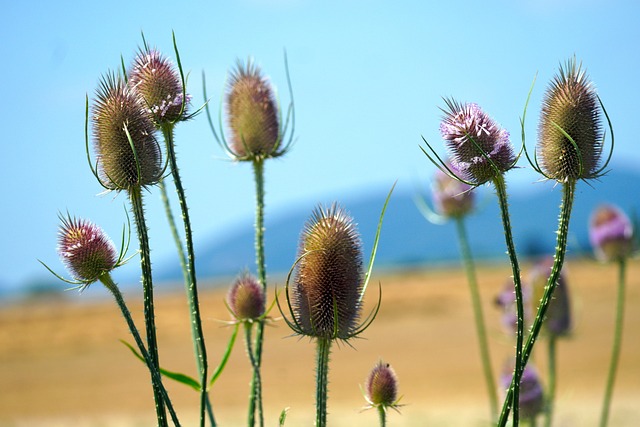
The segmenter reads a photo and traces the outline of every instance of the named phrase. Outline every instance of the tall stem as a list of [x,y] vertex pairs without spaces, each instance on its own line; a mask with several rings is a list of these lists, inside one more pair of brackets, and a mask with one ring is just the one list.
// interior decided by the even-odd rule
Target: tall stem
[[611,357],[603,404],[599,427],[606,427],[608,423],[609,412],[613,391],[619,359],[622,341],[623,324],[624,322],[625,281],[626,259],[619,259],[617,300],[614,340],[613,344]]
[[469,245],[463,218],[459,217],[455,219],[458,235],[459,244],[471,296],[475,322],[486,385],[489,398],[490,410],[490,416],[495,422],[498,412],[497,389],[495,383],[491,363],[489,348],[486,331],[482,307],[477,282],[474,263]]
[[[184,227],[187,250],[187,279],[185,283],[191,323],[191,331],[196,361],[200,375],[201,392],[200,407],[200,426],[204,427],[205,419],[205,412],[208,396],[206,387],[208,370],[207,357],[199,305],[197,282],[195,266],[195,256],[194,252],[191,226],[185,193],[182,184],[177,164],[173,139],[173,124],[162,125],[162,132],[166,143],[168,159],[180,206]],[[183,267],[184,274],[184,251],[176,230],[174,236]],[[211,419],[214,426],[216,421]],[[169,219],[170,223],[172,215]]]
[[386,409],[383,405],[379,405],[376,409],[377,409],[379,415],[380,427],[386,427]]
[[116,302],[119,307],[133,337],[150,371],[153,385],[160,389],[166,405],[175,426],[179,427],[180,424],[166,390],[162,383],[161,377],[159,371],[155,369],[151,362],[151,358],[143,342],[132,318],[129,310],[119,289],[108,273],[103,275],[99,279],[112,294],[115,298]]
[[[559,277],[565,257],[570,217],[574,199],[576,182],[575,180],[570,180],[562,185],[563,191],[561,209],[557,233],[556,250],[551,273],[549,277],[532,326],[526,342],[523,349],[522,358],[522,364],[526,365],[538,336]],[[498,426],[505,427],[511,407],[515,384],[519,384],[522,371],[518,376],[514,375],[510,386],[507,392],[503,406]]]
[[545,421],[545,427],[551,427],[553,414],[556,386],[556,350],[557,336],[554,334],[550,334],[548,341],[548,380],[547,399]]
[[[259,419],[259,425],[264,427],[264,420],[261,395],[261,378],[259,366],[257,364],[252,346],[252,332],[253,324],[249,322],[244,322],[245,334],[245,343],[248,355],[253,371],[253,378],[251,383],[250,396],[255,393],[255,398],[257,402]],[[255,411],[250,410],[249,415],[249,419],[253,419]]]
[[[493,181],[499,201],[508,254],[511,262],[516,300],[517,316],[517,327],[514,378],[520,378],[525,365],[522,361],[522,353],[524,329],[524,312],[520,270],[513,240],[508,209],[508,204],[505,179],[503,175],[499,174]],[[519,394],[520,382],[518,381],[513,388],[513,394],[511,397],[513,408],[513,427],[517,427],[519,422]]]
[[332,341],[328,338],[317,338],[317,365],[316,402],[316,427],[326,427],[327,409],[328,376],[330,348]]
[[[143,298],[143,304],[148,348],[152,365],[155,370],[159,370],[159,364],[158,347],[156,335],[154,305],[152,277],[148,233],[145,220],[141,190],[141,186],[136,186],[129,191],[129,195],[131,203],[139,241],[142,276]],[[157,417],[159,426],[166,427],[167,423],[163,397],[161,391],[158,387],[153,386],[153,390]]]

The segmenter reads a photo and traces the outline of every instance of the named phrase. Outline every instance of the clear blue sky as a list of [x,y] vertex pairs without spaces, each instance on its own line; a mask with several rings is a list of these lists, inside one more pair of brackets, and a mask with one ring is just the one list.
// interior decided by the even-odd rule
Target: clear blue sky
[[[286,157],[268,162],[266,171],[268,215],[276,215],[299,201],[325,201],[327,197],[345,196],[398,181],[400,186],[411,187],[418,178],[426,181],[433,170],[418,148],[422,135],[440,146],[438,126],[443,95],[478,103],[511,132],[514,144],[520,144],[518,121],[533,77],[538,72],[527,124],[529,144],[534,144],[541,94],[560,63],[574,54],[584,62],[613,120],[616,133],[615,164],[640,165],[636,118],[640,96],[639,5],[634,1],[603,0],[441,1],[386,2],[367,0],[336,1],[256,0],[187,2],[143,1],[75,2],[64,1],[40,2],[4,1],[0,18],[0,79],[3,94],[0,174],[3,184],[0,214],[0,286],[16,287],[48,275],[35,259],[41,259],[60,271],[64,271],[55,253],[58,211],[66,211],[101,224],[116,241],[124,221],[125,195],[96,196],[102,190],[89,171],[84,150],[84,94],[92,96],[102,73],[118,67],[121,53],[128,63],[141,43],[140,30],[144,31],[148,42],[172,57],[171,31],[175,30],[185,69],[192,71],[188,87],[196,105],[203,103],[200,75],[204,69],[216,112],[226,73],[238,58],[254,57],[278,88],[283,105],[288,102],[282,53],[286,47],[297,109],[297,143]],[[249,165],[229,162],[212,139],[204,115],[177,127],[177,148],[197,239],[212,238],[254,214],[253,183]],[[155,258],[174,251],[155,191],[146,196]],[[516,170],[507,177],[515,191],[538,178],[526,170]]]

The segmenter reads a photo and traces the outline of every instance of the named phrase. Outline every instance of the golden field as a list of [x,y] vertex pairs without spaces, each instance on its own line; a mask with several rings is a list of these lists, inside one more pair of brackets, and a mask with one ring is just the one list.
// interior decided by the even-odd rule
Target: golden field
[[[367,296],[368,310],[377,298],[377,282],[382,283],[382,309],[371,327],[360,338],[333,348],[330,373],[329,424],[335,426],[378,425],[375,411],[360,411],[365,403],[360,390],[368,371],[380,357],[391,364],[399,375],[402,400],[401,414],[390,412],[388,426],[487,426],[489,415],[467,285],[461,269],[432,268],[374,275]],[[0,308],[0,426],[154,426],[153,404],[147,369],[117,340],[131,338],[115,304],[106,298],[94,298],[69,292],[64,298],[36,299]],[[574,334],[558,343],[558,380],[555,427],[597,426],[612,341],[617,273],[616,266],[569,260],[566,265],[574,315]],[[314,343],[294,337],[281,319],[267,329],[263,366],[266,425],[275,426],[281,409],[289,407],[287,426],[310,426],[314,418]],[[611,427],[638,426],[640,415],[640,261],[631,261],[627,273],[625,332],[611,415]],[[161,364],[166,368],[195,376],[195,365],[190,338],[187,306],[181,284],[172,292],[158,293],[156,304]],[[219,426],[245,426],[250,365],[239,338],[226,370],[210,393]],[[509,266],[481,265],[478,274],[496,376],[513,352],[513,341],[506,336],[493,300],[511,274]],[[232,330],[220,321],[230,319],[223,302],[226,290],[205,284],[200,296],[210,363],[214,368],[219,361]],[[169,391],[184,426],[196,425],[197,395],[192,389],[166,381]],[[533,362],[546,382],[545,339],[539,340]],[[137,295],[125,295],[138,324],[142,328],[141,303]],[[95,285],[85,293],[106,296],[106,292]]]

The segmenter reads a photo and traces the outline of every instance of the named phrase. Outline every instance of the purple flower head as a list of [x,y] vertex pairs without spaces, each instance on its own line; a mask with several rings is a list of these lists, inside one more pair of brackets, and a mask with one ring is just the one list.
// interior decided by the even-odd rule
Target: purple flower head
[[95,282],[103,275],[117,267],[118,257],[115,246],[109,238],[100,227],[88,221],[67,216],[61,218],[61,224],[59,230],[57,250],[63,262],[71,273],[75,280],[89,284]]
[[244,274],[235,280],[228,293],[227,298],[228,305],[234,317],[240,321],[252,321],[258,319],[264,315],[266,300],[265,293],[262,287],[254,276],[248,274]]
[[[498,294],[494,301],[496,306],[502,310],[502,322],[506,332],[515,334],[517,330],[517,312],[516,299],[513,280],[509,279],[505,283],[503,291]],[[531,323],[532,312],[529,302],[531,299],[530,287],[523,284],[522,289],[523,296],[524,316],[525,326]]]
[[[452,177],[442,170],[438,169],[434,175],[433,192],[433,202],[438,213],[446,217],[459,218],[465,216],[473,209],[475,198],[471,186]],[[450,163],[446,165],[455,173],[457,173],[456,169]]]
[[370,372],[365,383],[365,396],[370,405],[375,407],[379,406],[388,407],[393,407],[397,406],[398,400],[398,380],[396,374],[389,364],[379,361]]
[[[536,370],[529,363],[525,367],[522,373],[520,384],[519,405],[521,419],[533,419],[544,410],[544,396],[542,387]],[[508,364],[501,377],[501,384],[505,390],[510,386],[512,378],[513,368]]]
[[[567,336],[571,331],[572,322],[569,293],[565,272],[561,270],[552,298],[547,309],[546,316],[542,327],[551,335],[556,336]],[[537,305],[542,297],[550,274],[553,263],[553,257],[548,257],[536,263],[530,273],[529,278],[529,282],[532,288],[533,295],[531,309],[537,311]]]
[[604,261],[611,261],[624,259],[631,255],[633,249],[633,227],[628,217],[618,208],[612,205],[600,205],[591,215],[589,231],[590,241],[597,257]]
[[489,181],[513,167],[515,162],[515,155],[509,139],[509,133],[503,129],[476,104],[472,103],[460,104],[452,100],[446,100],[447,109],[440,125],[440,131],[447,144],[451,157],[451,163],[460,173],[462,178],[475,184],[479,185]]

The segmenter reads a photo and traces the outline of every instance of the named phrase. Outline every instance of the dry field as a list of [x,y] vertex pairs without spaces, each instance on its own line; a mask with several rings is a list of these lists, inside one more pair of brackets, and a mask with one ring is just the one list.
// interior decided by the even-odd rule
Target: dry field
[[[374,324],[352,346],[334,347],[330,371],[329,424],[336,426],[377,425],[374,411],[359,412],[364,403],[359,387],[372,366],[380,357],[392,364],[398,374],[403,402],[402,415],[390,413],[389,426],[486,426],[489,418],[467,286],[461,270],[431,269],[377,275],[371,283],[382,282],[383,292],[382,308]],[[118,340],[131,338],[113,302],[70,293],[61,301],[38,300],[0,308],[0,426],[154,426],[152,399],[147,371]],[[613,331],[616,267],[570,260],[567,267],[575,321],[574,336],[559,343],[556,427],[597,426]],[[293,338],[283,321],[277,321],[266,333],[263,376],[267,425],[275,426],[281,408],[290,407],[287,426],[312,426],[314,411],[314,345],[307,339]],[[640,415],[640,264],[637,260],[629,265],[624,343],[611,414],[611,427],[637,426]],[[157,296],[157,320],[162,366],[194,375],[195,365],[188,326],[188,316],[182,288],[178,285],[175,292]],[[240,426],[244,425],[249,377],[248,362],[239,339],[228,366],[211,394],[219,426]],[[495,372],[499,371],[513,350],[513,342],[504,334],[493,299],[511,273],[508,266],[482,266],[479,277]],[[218,321],[230,318],[223,304],[224,290],[207,290],[200,293],[210,362],[214,367],[219,360],[231,330]],[[185,426],[196,425],[196,393],[179,384],[166,383]],[[544,380],[546,366],[543,339],[533,359]],[[134,296],[128,297],[137,321],[141,322],[141,305]],[[369,305],[378,297],[375,286],[371,286],[367,297]],[[96,284],[88,293],[101,294]]]

